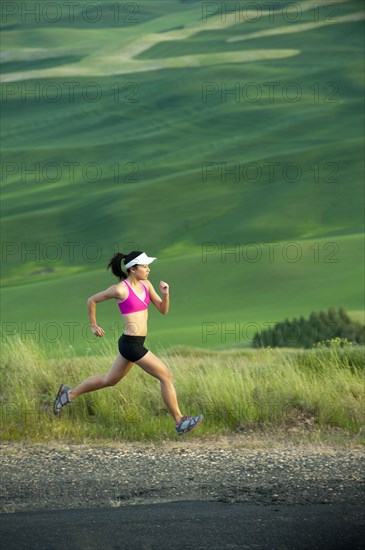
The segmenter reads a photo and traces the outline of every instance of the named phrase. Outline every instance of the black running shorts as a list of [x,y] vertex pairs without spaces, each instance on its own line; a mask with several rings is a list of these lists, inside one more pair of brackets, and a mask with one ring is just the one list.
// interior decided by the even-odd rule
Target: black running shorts
[[132,362],[135,362],[142,358],[149,350],[144,347],[145,336],[135,336],[122,334],[118,341],[118,348],[121,355],[128,360]]

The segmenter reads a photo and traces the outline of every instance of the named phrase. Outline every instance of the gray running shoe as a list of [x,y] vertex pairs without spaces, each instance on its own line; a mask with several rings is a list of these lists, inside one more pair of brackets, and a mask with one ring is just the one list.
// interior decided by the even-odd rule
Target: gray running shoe
[[201,413],[199,416],[183,416],[181,422],[176,424],[175,425],[178,435],[182,435],[189,431],[193,429],[197,426],[203,421],[204,417]]
[[65,405],[69,403],[69,398],[68,393],[71,388],[62,384],[59,389],[57,394],[55,400],[54,399],[53,411],[55,415],[59,415],[59,414],[61,410]]

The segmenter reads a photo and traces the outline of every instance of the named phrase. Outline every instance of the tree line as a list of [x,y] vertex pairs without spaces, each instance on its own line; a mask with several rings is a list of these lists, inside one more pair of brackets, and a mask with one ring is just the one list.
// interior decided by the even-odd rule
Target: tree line
[[252,345],[257,348],[262,347],[279,347],[310,348],[318,342],[325,342],[335,338],[343,339],[356,344],[365,344],[365,327],[359,323],[351,320],[343,307],[340,307],[337,312],[334,307],[330,307],[328,312],[311,312],[308,320],[302,316],[292,321],[286,319],[282,322],[278,322],[275,326],[257,333],[254,336]]

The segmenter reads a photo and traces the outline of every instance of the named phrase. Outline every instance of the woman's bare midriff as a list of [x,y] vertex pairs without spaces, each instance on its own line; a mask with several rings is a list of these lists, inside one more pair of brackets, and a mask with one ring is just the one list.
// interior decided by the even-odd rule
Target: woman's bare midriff
[[148,310],[144,310],[142,311],[136,312],[122,315],[124,323],[124,328],[123,332],[127,335],[138,336],[147,336],[147,328]]

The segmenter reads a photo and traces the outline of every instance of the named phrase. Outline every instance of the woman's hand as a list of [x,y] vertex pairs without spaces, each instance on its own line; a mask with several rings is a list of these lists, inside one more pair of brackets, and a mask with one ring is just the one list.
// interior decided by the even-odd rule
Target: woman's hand
[[169,294],[169,286],[166,282],[162,281],[160,281],[160,290],[162,294],[167,295]]
[[101,337],[105,335],[105,333],[103,329],[97,325],[93,325],[89,328],[91,328],[91,330],[95,336]]

